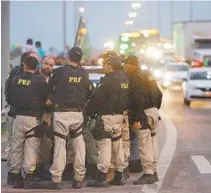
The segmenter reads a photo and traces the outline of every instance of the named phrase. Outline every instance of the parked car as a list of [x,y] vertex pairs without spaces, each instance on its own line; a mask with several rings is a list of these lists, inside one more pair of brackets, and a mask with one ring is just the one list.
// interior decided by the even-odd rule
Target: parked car
[[194,68],[189,70],[188,76],[186,81],[182,84],[182,88],[184,97],[184,102],[186,105],[190,105],[192,100],[211,100],[211,68],[208,68],[204,67],[202,68]]

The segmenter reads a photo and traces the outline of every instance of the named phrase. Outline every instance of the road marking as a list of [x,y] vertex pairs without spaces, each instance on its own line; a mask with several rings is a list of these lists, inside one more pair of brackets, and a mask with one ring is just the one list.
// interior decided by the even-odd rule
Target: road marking
[[192,155],[191,157],[198,169],[201,174],[211,174],[211,164],[209,162],[204,156],[200,155]]
[[165,175],[171,163],[176,149],[177,141],[177,131],[176,127],[170,118],[165,115],[163,111],[160,111],[160,115],[162,118],[162,120],[166,127],[167,131],[165,144],[163,148],[158,161],[158,165],[157,170],[159,177],[159,182],[156,183],[156,185],[145,185],[143,186],[142,191],[144,193],[157,193],[160,189]]

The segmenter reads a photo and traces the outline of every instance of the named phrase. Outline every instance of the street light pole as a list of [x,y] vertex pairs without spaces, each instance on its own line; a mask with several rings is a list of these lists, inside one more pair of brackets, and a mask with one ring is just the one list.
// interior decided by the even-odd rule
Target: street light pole
[[161,1],[158,1],[158,28],[161,34],[162,27],[161,18]]
[[66,50],[67,41],[66,34],[66,1],[64,0],[63,3],[63,45],[64,53]]
[[2,58],[1,75],[1,92],[2,90],[1,97],[1,108],[3,109],[6,104],[4,92],[5,86],[5,82],[7,78],[9,72],[10,56],[10,1],[2,1],[1,4],[1,13],[2,19],[1,17],[2,27],[2,32],[1,30],[2,35],[1,42],[3,46],[2,45],[1,54]]
[[171,16],[171,34],[173,38],[173,30],[174,16],[174,1],[171,1],[170,4],[170,8],[171,14],[170,12]]
[[189,18],[190,21],[193,21],[193,2],[194,1],[190,0],[190,5]]

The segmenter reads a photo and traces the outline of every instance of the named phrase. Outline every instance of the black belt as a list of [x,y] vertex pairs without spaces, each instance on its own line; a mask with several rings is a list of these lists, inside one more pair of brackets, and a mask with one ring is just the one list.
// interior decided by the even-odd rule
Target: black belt
[[122,135],[116,137],[112,137],[111,140],[113,141],[118,141],[121,137],[122,139]]
[[118,111],[116,112],[104,112],[100,113],[101,117],[103,115],[123,115],[123,111]]
[[54,112],[82,112],[82,109],[80,108],[65,108],[59,107],[55,107],[54,110]]
[[15,113],[16,115],[25,116],[37,117],[41,117],[42,115],[42,113],[40,112],[26,111],[16,111]]

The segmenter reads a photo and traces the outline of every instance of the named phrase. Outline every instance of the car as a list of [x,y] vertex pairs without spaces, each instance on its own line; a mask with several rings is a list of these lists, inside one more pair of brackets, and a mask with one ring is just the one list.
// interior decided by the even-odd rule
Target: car
[[184,97],[184,102],[186,105],[190,105],[192,100],[211,100],[211,68],[205,67],[201,67],[203,68],[193,68],[189,70],[187,79],[182,85],[182,89]]
[[99,83],[101,78],[105,76],[104,72],[103,71],[103,67],[101,66],[83,66],[83,67],[87,72],[89,76],[89,80],[93,82],[91,83],[93,83],[94,87],[97,87]]
[[188,64],[184,62],[169,62],[165,64],[164,70],[163,77],[161,81],[161,84],[162,88],[167,88],[173,86],[181,86],[184,80],[187,79],[188,72],[189,68],[190,68]]

